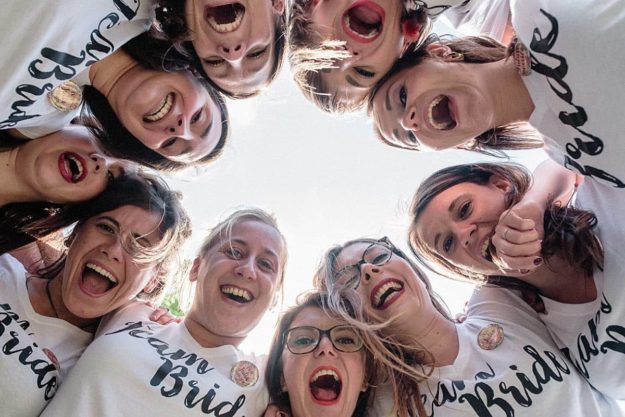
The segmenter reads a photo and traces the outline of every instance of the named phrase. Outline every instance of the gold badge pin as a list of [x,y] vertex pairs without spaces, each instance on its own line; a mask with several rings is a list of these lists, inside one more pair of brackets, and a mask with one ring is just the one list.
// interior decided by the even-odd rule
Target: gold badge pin
[[496,348],[503,342],[504,338],[504,330],[500,325],[496,324],[491,324],[481,329],[478,335],[478,344],[482,349],[487,350],[492,350]]
[[230,376],[232,381],[238,385],[242,387],[248,387],[254,385],[258,381],[259,377],[259,371],[255,364],[249,361],[242,360],[236,363],[232,367]]
[[80,105],[82,101],[82,89],[74,82],[70,80],[64,82],[56,87],[48,93],[48,99],[51,105],[59,111],[68,112],[77,109]]

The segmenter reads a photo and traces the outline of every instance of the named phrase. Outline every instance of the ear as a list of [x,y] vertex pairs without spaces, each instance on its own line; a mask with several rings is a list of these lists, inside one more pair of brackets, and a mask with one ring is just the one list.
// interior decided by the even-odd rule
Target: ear
[[189,273],[189,279],[192,283],[193,282],[197,281],[199,269],[201,262],[201,257],[199,256],[194,259],[192,267]]
[[421,35],[423,29],[423,25],[417,22],[416,20],[408,18],[402,22],[401,28],[404,39],[402,47],[402,51],[400,57],[409,51],[409,47],[414,44],[418,41]]
[[284,13],[285,9],[285,4],[284,0],[272,0],[272,9],[273,13],[277,15],[281,15]]
[[429,44],[425,47],[427,51],[430,56],[444,59],[452,56],[453,51],[446,45],[436,42],[434,42]]
[[144,293],[149,294],[153,292],[158,286],[160,282],[160,277],[159,279],[160,274],[158,270],[155,274],[146,285],[143,290]]
[[369,386],[367,382],[363,381],[363,384],[360,391],[362,392],[366,392],[369,388]]
[[499,175],[495,174],[490,177],[489,181],[489,185],[505,193],[509,192],[512,186],[510,181]]

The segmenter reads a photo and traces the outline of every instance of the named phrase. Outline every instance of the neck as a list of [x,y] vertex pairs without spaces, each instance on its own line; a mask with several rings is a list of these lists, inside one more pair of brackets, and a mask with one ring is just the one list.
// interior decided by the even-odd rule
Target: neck
[[213,348],[225,345],[232,345],[237,347],[242,343],[246,336],[236,337],[223,336],[215,334],[192,317],[192,315],[187,315],[184,320],[184,324],[191,335],[197,343],[206,348]]
[[41,199],[29,184],[24,180],[25,176],[18,173],[19,168],[18,159],[19,151],[22,145],[4,152],[0,152],[0,178],[2,178],[2,190],[0,193],[0,207],[10,203],[40,201]]
[[120,79],[131,70],[138,67],[140,68],[138,63],[129,55],[122,50],[117,50],[112,54],[90,66],[89,72],[89,76],[92,86],[105,96],[111,102],[112,97],[117,92],[116,87]]
[[406,334],[410,335],[400,342],[412,345],[417,341],[420,347],[424,349],[430,354],[433,361],[430,365],[435,367],[439,367],[453,364],[457,357],[459,350],[458,332],[454,323],[446,318],[437,311],[432,317],[425,321],[412,319],[407,322],[408,328]]
[[556,301],[571,304],[576,304],[589,302],[595,300],[597,296],[597,289],[593,277],[575,269],[559,257],[551,257],[549,262],[544,264],[529,274],[518,278],[526,282],[535,286],[541,294]]
[[487,71],[484,72],[484,82],[488,84],[488,88],[484,91],[493,91],[493,102],[497,111],[494,122],[494,126],[502,126],[517,122],[527,122],[529,119],[534,109],[534,104],[524,83],[521,76],[518,73],[513,59],[511,58],[485,64],[478,64],[487,66]]

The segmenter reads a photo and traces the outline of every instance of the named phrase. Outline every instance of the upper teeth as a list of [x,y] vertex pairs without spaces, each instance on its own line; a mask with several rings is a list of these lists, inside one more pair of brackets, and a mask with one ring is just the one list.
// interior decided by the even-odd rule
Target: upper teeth
[[[358,34],[359,36],[364,38],[366,39],[370,39],[375,38],[378,34],[379,32],[380,31],[376,28],[367,34],[361,34],[359,31]],[[350,24],[350,19],[349,15],[345,14],[344,20],[346,24],[349,28],[353,30]]]
[[386,292],[387,291],[392,288],[399,290],[401,290],[402,286],[399,282],[393,281],[389,281],[389,282],[385,284],[377,290],[374,296],[374,301],[375,305],[379,305],[380,302],[382,297]]
[[443,130],[448,128],[448,123],[442,122],[444,123],[438,123],[434,120],[433,113],[434,108],[446,97],[443,95],[439,96],[433,100],[428,109],[428,116],[430,124],[436,129],[439,130]]
[[160,107],[154,112],[145,116],[145,119],[152,122],[160,120],[169,112],[173,104],[174,98],[174,93],[169,93],[161,103]]
[[77,159],[70,155],[69,154],[66,158],[65,163],[66,169],[70,172],[72,172],[70,165],[71,161],[73,161],[78,169],[78,173],[72,175],[72,180],[74,181],[78,179],[82,174],[84,168],[83,167],[82,163]]
[[320,378],[321,377],[327,375],[331,375],[334,379],[338,381],[340,380],[337,373],[333,370],[327,369],[322,369],[315,373],[312,379],[313,382]]
[[487,258],[488,256],[488,248],[490,243],[490,239],[486,239],[483,244],[481,248],[481,253],[484,258]]
[[222,24],[218,24],[214,18],[215,17],[209,16],[208,21],[209,25],[216,31],[222,33],[231,32],[237,29],[240,25],[244,15],[244,10],[237,10],[235,18],[233,22],[229,23]]
[[231,294],[242,298],[248,301],[252,300],[252,296],[250,292],[244,289],[239,288],[230,286],[227,286],[222,288],[222,292],[227,294]]
[[102,268],[97,265],[91,263],[87,263],[86,267],[93,270],[106,278],[113,283],[116,284],[118,283],[117,279],[109,272],[106,270]]

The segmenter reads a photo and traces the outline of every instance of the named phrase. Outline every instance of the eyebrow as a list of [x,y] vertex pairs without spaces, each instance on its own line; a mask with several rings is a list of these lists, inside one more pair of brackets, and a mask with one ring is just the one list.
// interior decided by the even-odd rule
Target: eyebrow
[[388,88],[386,93],[385,100],[385,107],[387,111],[392,111],[392,108],[390,100],[390,88]]
[[[280,258],[274,251],[268,248],[263,248],[263,252],[264,252],[278,259]],[[248,245],[246,241],[241,239],[238,239],[234,238],[236,239],[231,239],[231,242],[237,243],[247,247]]]
[[359,82],[350,75],[348,73],[345,77],[346,81],[353,86],[360,88],[364,88],[364,86],[358,83]]

